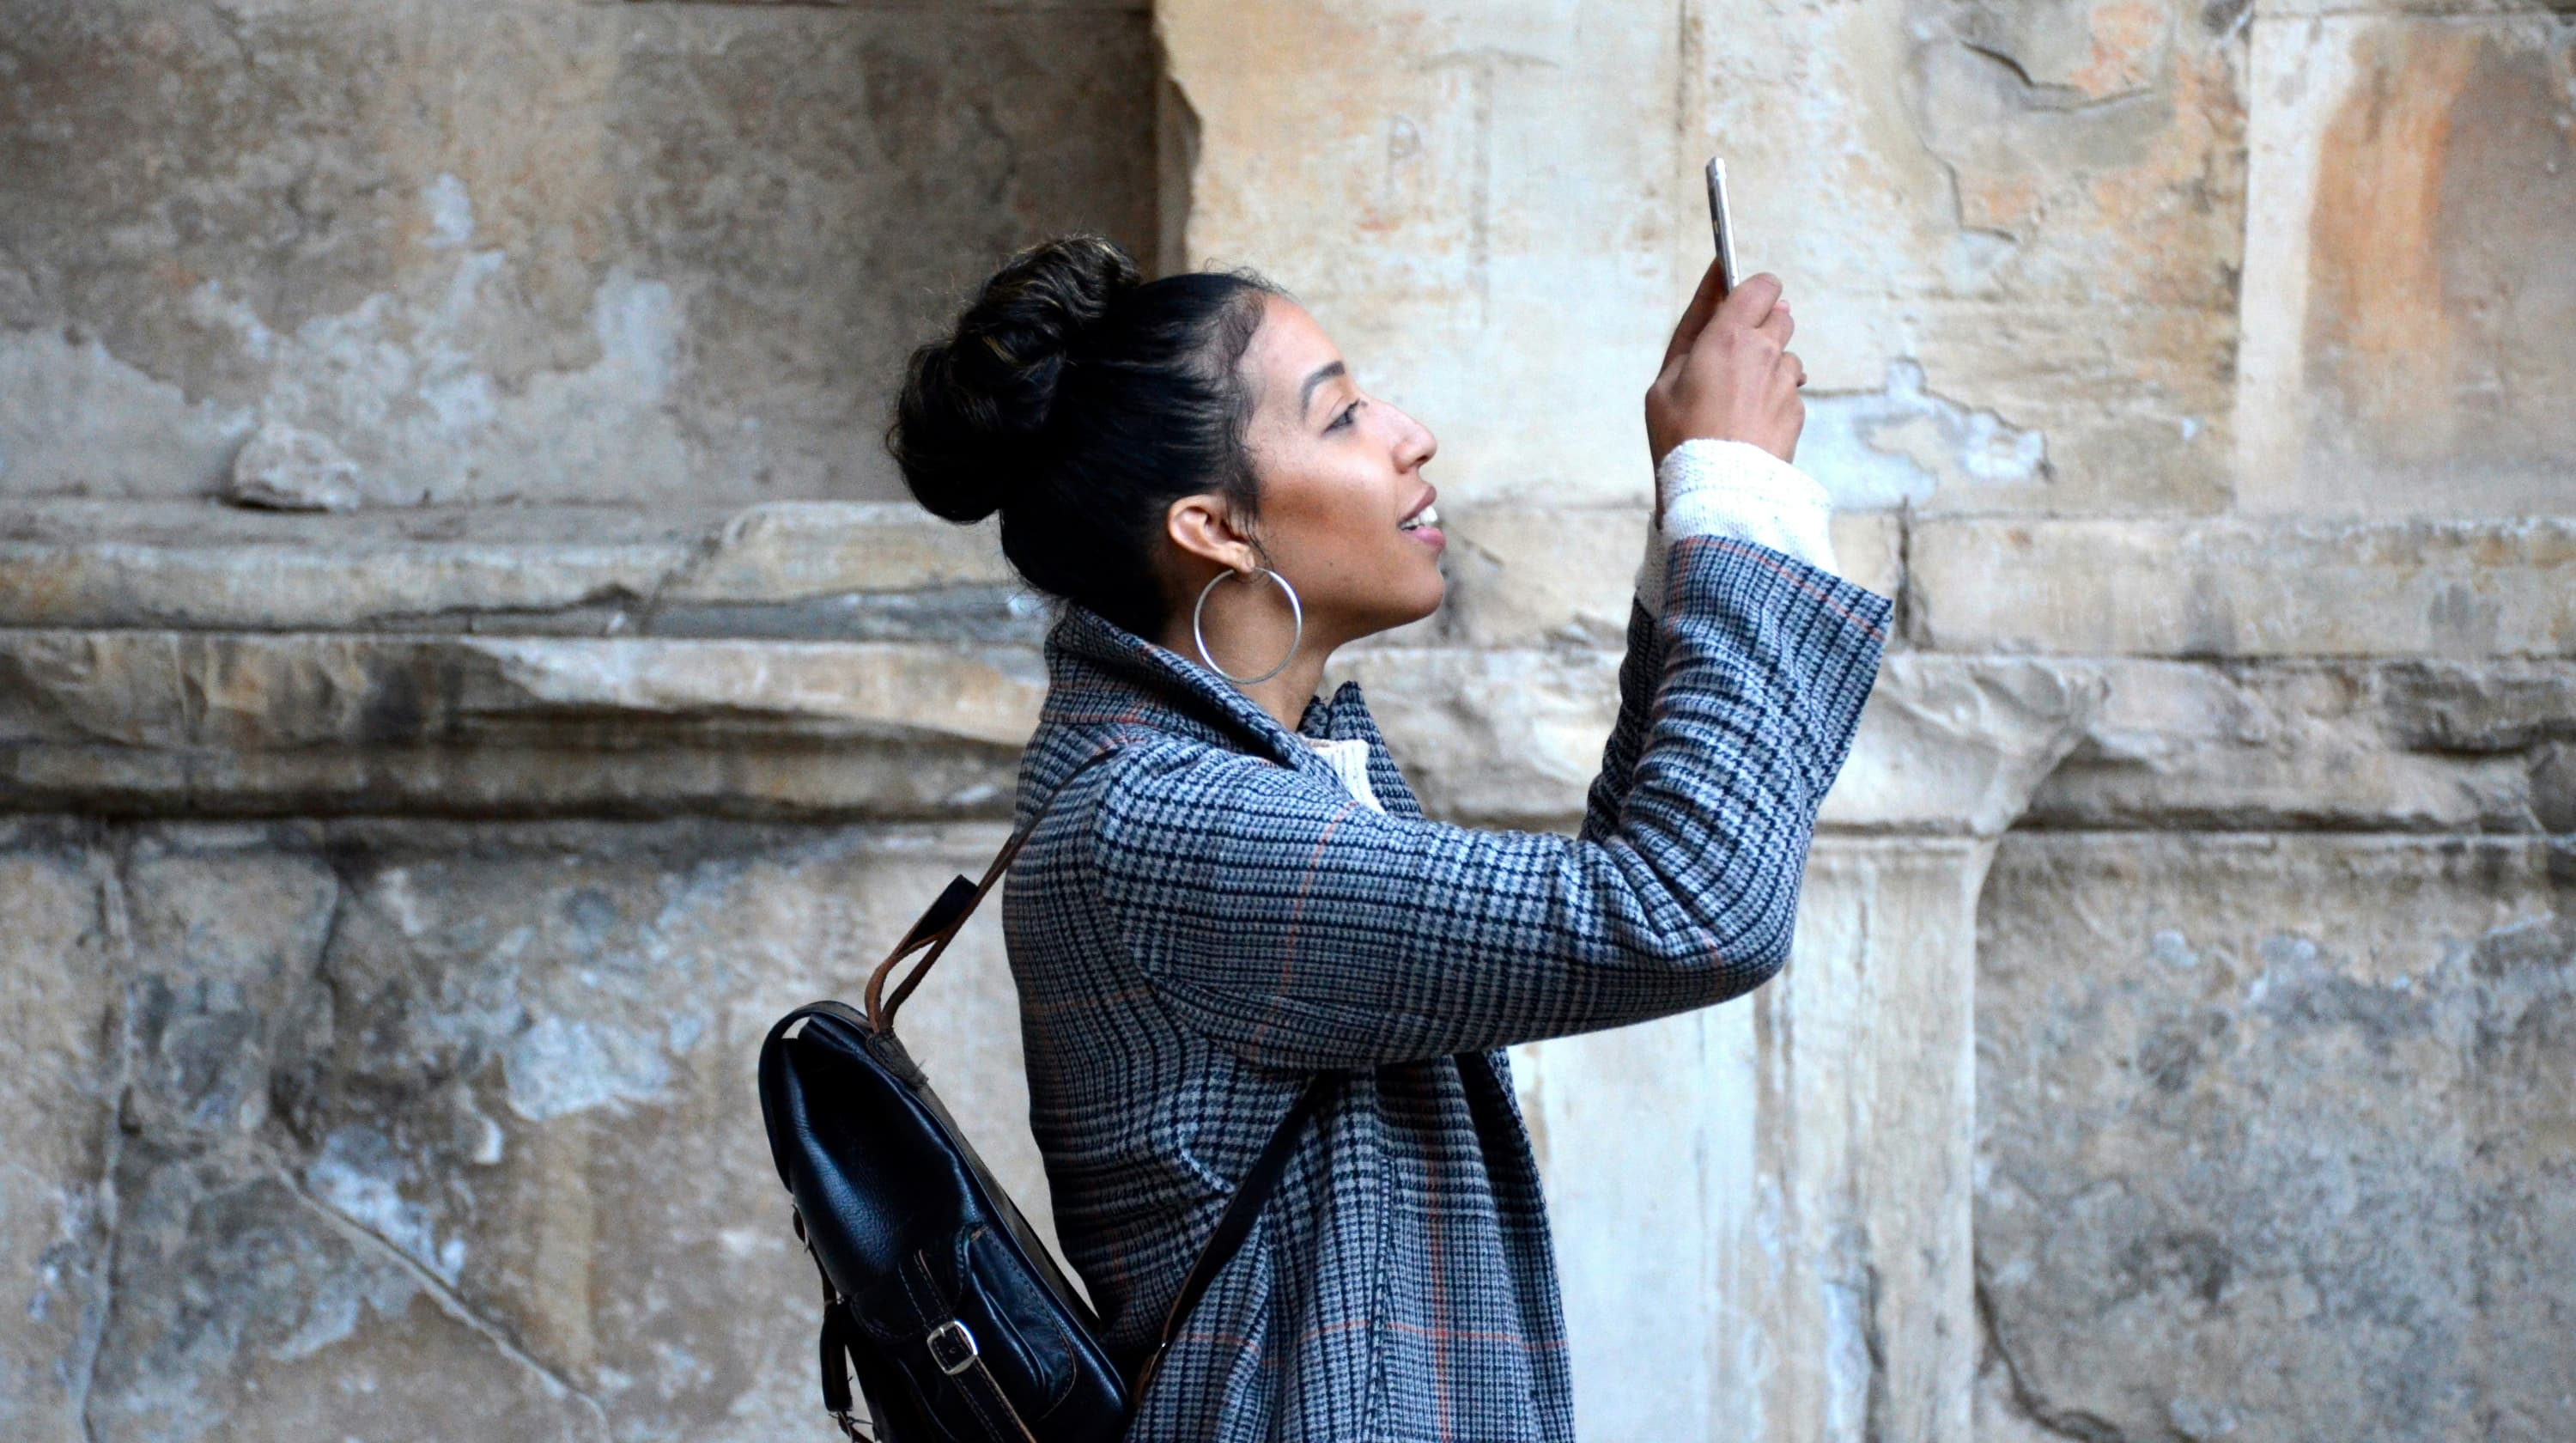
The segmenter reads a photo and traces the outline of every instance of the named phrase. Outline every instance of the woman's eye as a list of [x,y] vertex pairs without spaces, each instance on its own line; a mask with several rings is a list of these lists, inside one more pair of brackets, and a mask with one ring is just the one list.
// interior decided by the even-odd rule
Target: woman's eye
[[1348,423],[1363,402],[1355,400],[1337,416],[1327,428],[1328,431],[1338,429]]

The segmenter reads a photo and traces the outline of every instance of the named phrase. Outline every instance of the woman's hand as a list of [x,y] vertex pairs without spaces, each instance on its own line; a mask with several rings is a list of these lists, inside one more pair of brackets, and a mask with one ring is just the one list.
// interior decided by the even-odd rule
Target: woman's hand
[[1777,277],[1765,272],[1745,279],[1731,294],[1725,293],[1714,259],[1674,332],[1661,371],[1646,393],[1645,414],[1652,459],[1656,463],[1685,440],[1704,437],[1749,442],[1786,461],[1792,461],[1805,416],[1798,388],[1806,382],[1803,365],[1786,348],[1794,327]]

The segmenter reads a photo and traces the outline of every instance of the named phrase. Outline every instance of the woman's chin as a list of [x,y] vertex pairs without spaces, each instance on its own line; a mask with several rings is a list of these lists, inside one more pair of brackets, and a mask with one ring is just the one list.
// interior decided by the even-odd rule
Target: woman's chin
[[1424,619],[1436,613],[1445,600],[1446,584],[1446,575],[1436,572],[1426,599],[1418,603],[1406,620],[1406,624]]

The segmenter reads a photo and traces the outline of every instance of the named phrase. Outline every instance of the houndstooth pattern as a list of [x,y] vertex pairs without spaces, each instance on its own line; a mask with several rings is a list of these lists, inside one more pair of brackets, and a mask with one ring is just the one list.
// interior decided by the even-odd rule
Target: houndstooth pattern
[[[1702,1008],[1754,989],[1784,964],[1816,809],[1843,764],[1885,642],[1892,602],[1804,561],[1738,539],[1694,534],[1669,541],[1661,623],[1632,605],[1618,716],[1576,837],[1429,822],[1387,752],[1355,681],[1310,701],[1294,735],[1209,669],[1069,602],[1047,634],[1048,698],[1021,767],[1018,820],[1103,747],[1118,754],[1072,778],[1004,878],[1002,912],[1019,997],[1033,1121],[1066,1254],[1101,1312],[1105,1342],[1125,1365],[1140,1359],[1229,1193],[1313,1069],[1348,1070],[1246,1241],[1190,1316],[1139,1406],[1129,1438],[1191,1443],[1569,1440],[1574,1430],[1567,1347],[1544,1200],[1503,1047]],[[1362,805],[1303,737],[1365,738],[1379,812]]]

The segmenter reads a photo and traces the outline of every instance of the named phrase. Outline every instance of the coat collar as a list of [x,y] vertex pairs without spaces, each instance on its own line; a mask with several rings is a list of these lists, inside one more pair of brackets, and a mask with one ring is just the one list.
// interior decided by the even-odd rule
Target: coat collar
[[1201,662],[1133,633],[1078,602],[1065,601],[1043,644],[1049,684],[1039,721],[1088,729],[1104,725],[1137,726],[1179,734],[1263,757],[1293,769],[1312,771],[1339,785],[1330,767],[1305,738],[1360,738],[1369,742],[1373,757],[1383,755],[1384,746],[1356,679],[1341,682],[1329,699],[1310,697],[1295,732],[1284,727],[1247,694]]

